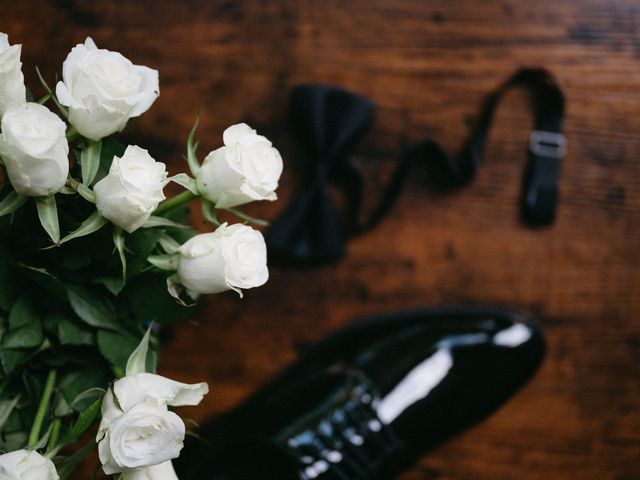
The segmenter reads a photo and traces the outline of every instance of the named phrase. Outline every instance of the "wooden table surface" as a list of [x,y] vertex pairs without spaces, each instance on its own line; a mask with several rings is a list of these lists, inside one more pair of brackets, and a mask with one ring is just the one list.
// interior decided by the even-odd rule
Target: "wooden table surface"
[[303,269],[272,266],[268,285],[248,292],[243,300],[231,293],[209,297],[195,323],[184,323],[164,351],[161,372],[187,382],[207,380],[213,389],[201,406],[182,413],[199,420],[232,407],[296,357],[296,348],[366,314],[445,303],[483,303],[531,311],[540,317],[550,346],[546,360],[536,378],[488,420],[428,454],[402,480],[435,479],[532,479],[640,480],[640,3],[628,0],[556,0],[552,2],[505,0],[390,0],[182,1],[4,1],[0,25],[14,43],[22,43],[26,80],[36,88],[35,63],[52,79],[70,48],[90,34],[100,46],[122,52],[135,62],[160,69],[161,97],[126,133],[126,139],[146,147],[174,173],[186,169],[181,157],[185,138],[198,112],[201,117],[200,141],[204,152],[220,146],[224,127],[244,120],[275,141],[286,161],[279,202],[253,206],[251,212],[272,220],[287,203],[301,180],[300,149],[287,122],[287,101],[291,86],[304,82],[329,82],[358,92],[378,104],[374,123],[355,151],[367,174],[366,205],[373,205],[400,152],[405,146],[430,136],[453,151],[460,145],[484,95],[520,66],[543,66],[553,71],[566,93],[569,152],[562,164],[561,202],[556,223],[549,228],[532,229],[519,222],[517,208],[526,142],[532,122],[522,93],[510,93],[501,107],[490,134],[485,162],[473,184],[447,195],[427,191],[419,168],[390,216],[378,228],[349,242],[348,256],[335,265]]

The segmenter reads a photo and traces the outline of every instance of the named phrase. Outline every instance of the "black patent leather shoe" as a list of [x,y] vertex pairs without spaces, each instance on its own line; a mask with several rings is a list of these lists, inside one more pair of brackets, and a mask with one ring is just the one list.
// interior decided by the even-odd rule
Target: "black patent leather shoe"
[[209,445],[189,440],[176,466],[180,480],[242,480],[257,479],[292,480],[380,480],[393,478],[429,449],[493,412],[532,376],[543,358],[544,342],[536,322],[529,317],[508,311],[471,307],[467,308],[446,308],[397,313],[358,322],[337,332],[314,346],[295,364],[241,406],[204,426],[201,433]]

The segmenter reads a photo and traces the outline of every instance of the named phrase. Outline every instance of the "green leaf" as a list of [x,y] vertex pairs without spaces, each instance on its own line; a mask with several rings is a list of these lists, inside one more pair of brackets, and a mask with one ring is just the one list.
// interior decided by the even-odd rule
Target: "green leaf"
[[80,463],[93,451],[96,445],[95,441],[93,439],[81,448],[65,459],[64,463],[57,469],[59,475],[62,480],[66,480]]
[[72,270],[77,270],[83,268],[87,266],[92,262],[92,258],[91,253],[82,249],[72,249],[74,250],[65,249],[61,263],[64,268]]
[[3,431],[3,427],[9,418],[9,417],[15,408],[18,403],[20,399],[20,393],[11,400],[4,400],[0,401],[0,431]]
[[18,348],[30,348],[39,346],[44,339],[41,323],[34,323],[33,325],[25,326],[15,330],[10,330],[3,336],[2,347],[7,349]]
[[139,344],[139,340],[131,334],[118,332],[114,332],[99,330],[97,333],[97,340],[98,348],[103,357],[112,365],[123,371],[125,370],[129,357]]
[[0,242],[0,284],[3,288],[0,288],[0,308],[6,311],[10,310],[18,294],[19,288],[19,284],[16,273],[12,268],[13,260],[9,251]]
[[101,216],[99,212],[95,211],[92,215],[87,218],[77,229],[63,238],[60,242],[62,244],[67,242],[73,239],[89,235],[97,231],[101,228],[107,223],[107,219]]
[[167,291],[167,286],[165,276],[160,274],[150,272],[139,276],[134,280],[130,282],[127,288],[127,298],[134,314],[135,318],[151,321],[156,321],[162,323],[173,323],[190,317],[194,315],[195,309],[193,306],[189,307],[178,303],[171,297]]
[[55,196],[53,195],[46,197],[40,197],[36,198],[36,204],[39,218],[41,224],[52,240],[56,244],[58,244],[60,239],[60,231]]
[[169,227],[182,229],[186,228],[190,228],[188,225],[182,224],[168,219],[163,217],[157,216],[152,215],[142,227],[143,228]]
[[20,268],[24,271],[25,275],[31,280],[36,283],[48,293],[65,302],[68,302],[68,299],[66,289],[63,283],[45,269],[22,264],[20,264]]
[[[0,430],[3,432],[11,432],[24,431],[27,427],[23,421],[21,413],[25,413],[20,411],[20,402],[6,420],[4,427]],[[28,418],[29,422],[32,418]],[[23,402],[22,398],[21,402]]]
[[30,353],[24,349],[18,349],[0,348],[0,361],[2,365],[4,371],[7,375],[10,374],[29,357]]
[[169,180],[182,186],[186,189],[190,191],[195,195],[199,195],[195,179],[191,178],[190,176],[185,173],[181,173],[168,178]]
[[127,241],[128,250],[132,254],[128,256],[128,262],[127,269],[129,278],[137,275],[150,266],[146,260],[156,246],[163,233],[162,229],[140,229],[128,236]]
[[162,248],[167,254],[172,255],[178,252],[181,246],[181,244],[171,237],[165,234],[161,236],[158,242]]
[[76,188],[77,193],[81,195],[84,199],[91,203],[96,203],[96,197],[94,191],[82,184],[78,183],[77,187]]
[[183,204],[172,209],[163,214],[163,216],[170,219],[184,224],[188,224],[189,222],[190,206]]
[[92,279],[94,283],[102,285],[108,289],[114,296],[119,294],[122,290],[124,286],[121,278],[104,276],[99,277],[95,277]]
[[193,306],[185,303],[181,296],[184,290],[183,284],[180,284],[177,274],[171,276],[166,279],[166,285],[167,291],[171,297],[173,297],[178,304],[184,307]]
[[65,437],[64,443],[70,443],[74,441],[91,426],[98,417],[99,416],[102,402],[102,396],[92,403],[84,410],[80,414],[70,429]]
[[77,395],[75,399],[71,402],[71,406],[77,405],[78,403],[87,399],[93,399],[97,397],[103,398],[107,391],[103,388],[99,387],[94,387],[84,391]]
[[84,322],[93,327],[117,330],[121,327],[117,322],[115,308],[108,298],[91,287],[71,284],[67,286],[70,303],[73,310]]
[[17,210],[27,201],[29,197],[19,194],[12,190],[0,203],[0,217],[13,213]]
[[139,344],[129,357],[126,364],[125,375],[130,376],[142,373],[146,373],[146,369],[147,355],[149,343],[149,339],[152,327],[152,323],[145,333]]
[[27,371],[22,371],[22,378],[24,387],[23,391],[27,393],[29,401],[34,402],[32,403],[37,404],[42,395],[44,386],[42,382],[38,377]]
[[60,316],[57,325],[57,335],[61,345],[88,345],[90,346],[95,344],[93,330],[85,326],[79,324],[64,316]]
[[202,209],[202,213],[206,220],[215,225],[219,227],[220,223],[215,212],[215,205],[211,202],[202,198],[201,205]]
[[40,314],[39,314],[36,301],[29,295],[25,294],[20,297],[14,304],[9,316],[9,324],[10,330],[12,330],[31,325],[33,323],[40,323]]
[[55,93],[51,89],[45,80],[40,71],[36,65],[36,72],[39,79],[42,85],[53,100],[56,105],[58,109],[65,118],[68,118],[68,109],[60,104]]
[[178,266],[178,257],[175,255],[153,255],[149,256],[147,260],[154,266],[162,270],[171,271],[176,271]]
[[187,148],[187,161],[191,172],[194,177],[196,177],[200,169],[200,165],[197,156],[197,144],[194,144],[194,139],[195,133],[199,124],[199,116],[196,120],[194,125],[190,132],[188,137]]
[[260,219],[250,216],[239,210],[234,208],[225,208],[224,210],[233,214],[245,221],[245,223],[252,223],[261,226],[269,226],[269,222],[265,220]]
[[117,251],[119,255],[120,260],[122,269],[122,282],[123,286],[126,282],[127,270],[127,263],[125,253],[125,240],[123,230],[115,226],[113,233],[113,241]]
[[4,335],[2,341],[2,349],[30,348],[39,346],[44,341],[44,335],[42,329],[41,317],[38,311],[36,302],[28,295],[22,295],[16,302],[11,310],[9,317],[9,329]]
[[64,395],[58,395],[55,403],[54,410],[54,415],[57,417],[64,417],[72,414],[74,411],[70,406],[66,399],[65,399]]
[[91,185],[98,171],[100,164],[100,159],[102,147],[102,141],[95,142],[93,141],[88,141],[88,145],[81,153],[80,160],[82,175],[82,183],[87,186]]
[[95,400],[89,396],[83,399],[77,399],[81,394],[93,388],[104,388],[112,379],[113,377],[107,366],[101,363],[91,364],[86,366],[78,367],[65,373],[59,382],[59,389],[68,405],[72,407],[74,411],[80,412],[86,409]]
[[2,348],[7,349],[18,349],[38,347],[44,339],[42,329],[40,323],[32,326],[26,327],[4,333],[2,344]]
[[0,436],[0,449],[3,451],[9,452],[17,450],[23,448],[27,440],[27,433],[22,431],[18,431]]

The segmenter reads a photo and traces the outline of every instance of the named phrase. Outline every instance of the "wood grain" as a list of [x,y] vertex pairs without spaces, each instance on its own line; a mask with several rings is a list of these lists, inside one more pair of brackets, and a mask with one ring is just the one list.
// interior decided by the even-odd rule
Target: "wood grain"
[[22,43],[27,82],[35,87],[34,63],[52,80],[70,48],[90,34],[100,46],[122,52],[134,61],[160,69],[162,96],[126,133],[127,140],[146,146],[175,173],[186,167],[180,158],[187,132],[200,111],[202,150],[219,147],[223,129],[234,122],[246,121],[274,140],[287,162],[278,203],[252,207],[251,212],[273,219],[287,203],[300,181],[301,151],[286,121],[288,92],[300,82],[330,82],[358,92],[378,104],[375,122],[355,152],[367,175],[367,203],[372,206],[401,149],[426,137],[438,139],[453,152],[460,145],[484,95],[520,66],[544,66],[556,74],[567,95],[569,152],[562,166],[561,203],[557,221],[551,228],[531,229],[518,222],[517,204],[530,118],[521,94],[509,93],[492,128],[485,162],[473,184],[463,190],[447,195],[426,191],[423,172],[416,169],[397,207],[377,229],[350,241],[348,256],[336,265],[302,269],[272,266],[269,285],[248,292],[243,300],[232,294],[209,297],[195,324],[182,325],[164,351],[162,372],[185,381],[209,381],[213,390],[202,406],[184,411],[197,421],[227,409],[248,395],[295,358],[297,348],[364,314],[445,303],[485,303],[532,311],[541,317],[549,343],[548,359],[535,379],[493,417],[424,457],[402,480],[565,479],[640,480],[640,4],[626,0],[557,0],[550,2],[507,0],[285,0],[277,2],[249,1],[23,1],[3,4],[0,25],[14,43]]

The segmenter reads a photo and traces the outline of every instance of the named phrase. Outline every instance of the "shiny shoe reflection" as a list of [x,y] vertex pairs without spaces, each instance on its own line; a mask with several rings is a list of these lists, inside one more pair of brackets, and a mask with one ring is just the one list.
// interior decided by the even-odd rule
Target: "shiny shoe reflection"
[[359,322],[338,332],[315,346],[288,370],[240,407],[205,426],[201,433],[211,445],[206,447],[193,441],[187,444],[177,467],[180,479],[220,480],[224,479],[333,480],[379,480],[392,478],[413,462],[417,457],[455,433],[482,419],[497,408],[535,372],[543,357],[544,344],[540,331],[532,319],[516,313],[482,308],[444,308],[394,314]]

